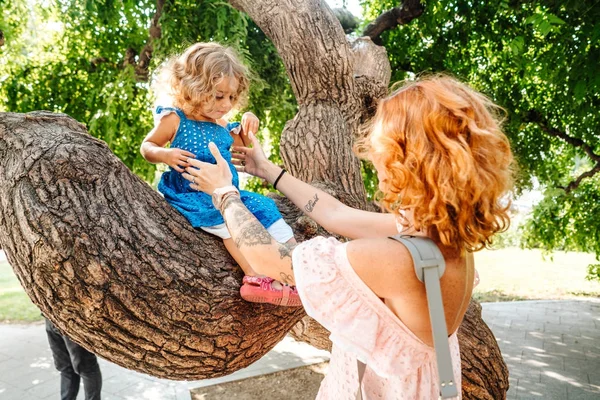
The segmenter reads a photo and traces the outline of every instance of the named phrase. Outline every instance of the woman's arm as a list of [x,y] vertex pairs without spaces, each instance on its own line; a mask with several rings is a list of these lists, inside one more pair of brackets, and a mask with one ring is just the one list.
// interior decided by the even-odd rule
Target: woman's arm
[[227,197],[221,206],[222,214],[233,240],[246,259],[257,273],[265,275],[289,285],[295,285],[291,256],[296,244],[282,244],[274,240],[264,227],[246,207],[238,195]]
[[[291,255],[296,244],[281,244],[274,240],[264,227],[241,201],[240,196],[234,186],[231,190],[222,195],[222,200],[213,196],[213,202],[216,208],[220,210],[233,240],[246,259],[257,273],[265,275],[291,285],[295,284],[292,268]],[[214,194],[215,189],[228,187],[232,186],[232,175],[227,162],[222,156],[214,143],[209,143],[209,149],[216,161],[216,165],[193,159],[188,160],[192,167],[187,167],[183,177],[191,182],[190,188],[202,191],[210,195]]]
[[[328,194],[294,177],[286,172],[280,177],[276,188],[280,191],[307,215],[329,231],[353,239],[360,238],[389,236],[398,233],[394,214],[377,213],[351,208]],[[262,178],[273,184],[283,170],[267,159],[256,137],[249,134],[253,148],[234,146],[233,150],[238,153],[233,153],[233,163],[239,166],[237,169]]]
[[[308,184],[294,177],[287,172],[282,175],[277,184],[277,188],[298,207],[325,229],[336,234],[353,239],[372,237],[382,237],[397,234],[395,216],[391,214],[370,212],[349,207],[327,193]],[[266,180],[272,184],[281,173],[282,169],[272,163],[266,167],[267,175]]]

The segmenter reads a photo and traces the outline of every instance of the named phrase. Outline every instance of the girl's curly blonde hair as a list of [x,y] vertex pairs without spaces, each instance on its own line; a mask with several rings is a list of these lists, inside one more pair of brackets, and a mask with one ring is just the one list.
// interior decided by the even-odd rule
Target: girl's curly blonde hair
[[412,211],[415,230],[429,230],[431,235],[438,236],[443,245],[459,250],[475,251],[490,246],[492,235],[507,229],[510,222],[508,212],[511,203],[507,195],[512,187],[512,170],[513,158],[508,140],[501,129],[501,109],[490,100],[466,85],[448,76],[435,75],[407,83],[380,102],[367,136],[358,142],[355,148],[358,155],[372,160],[383,177],[381,202],[386,209],[397,214],[402,210]]
[[169,98],[173,106],[180,108],[186,114],[193,115],[195,110],[201,105],[211,106],[215,96],[215,86],[219,84],[224,77],[236,78],[239,84],[234,103],[237,107],[243,107],[249,88],[249,71],[232,48],[223,46],[217,43],[210,43],[200,42],[189,47],[181,55],[174,57],[167,61],[160,71],[156,83],[153,85],[159,99]]

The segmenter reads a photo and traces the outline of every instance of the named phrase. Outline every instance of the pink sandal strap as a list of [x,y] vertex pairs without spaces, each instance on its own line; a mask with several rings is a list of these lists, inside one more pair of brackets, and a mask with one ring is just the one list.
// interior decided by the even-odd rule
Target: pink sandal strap
[[280,304],[282,306],[287,306],[289,301],[290,293],[290,287],[286,285],[283,285],[282,292],[282,298]]
[[251,276],[245,275],[242,282],[251,284],[260,285],[264,282],[263,281],[271,282],[275,281],[272,278],[268,277],[263,277]]

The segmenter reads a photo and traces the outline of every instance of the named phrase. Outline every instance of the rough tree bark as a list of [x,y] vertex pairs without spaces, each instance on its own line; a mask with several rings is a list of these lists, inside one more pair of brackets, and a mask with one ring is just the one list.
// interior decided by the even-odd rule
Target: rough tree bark
[[301,309],[254,305],[241,300],[238,288],[243,274],[224,250],[221,241],[196,231],[148,185],[131,173],[110,151],[105,144],[89,136],[84,127],[65,115],[37,112],[28,114],[0,113],[0,244],[27,294],[54,323],[77,342],[101,356],[125,367],[163,378],[189,380],[221,376],[249,365],[273,347],[304,314]]
[[[260,357],[303,317],[302,311],[246,304],[237,295],[241,274],[219,243],[206,234],[195,232],[161,197],[133,175],[101,143],[86,135],[82,126],[65,116],[45,113],[0,115],[0,242],[29,296],[56,325],[84,346],[125,367],[172,379],[195,379],[219,376],[235,371]],[[272,40],[284,62],[299,106],[298,115],[285,126],[281,141],[281,155],[289,172],[326,190],[351,206],[368,208],[358,162],[352,151],[352,141],[362,120],[369,116],[377,99],[386,93],[391,71],[384,49],[364,37],[349,44],[332,12],[319,0],[230,0],[231,5],[248,14]],[[463,391],[465,398],[504,398],[508,387],[507,371],[493,336],[477,312],[469,311],[460,334],[465,373]],[[301,241],[323,232],[310,218],[304,217],[285,200],[278,200],[281,210]],[[294,327],[294,335],[323,348],[330,346],[327,331],[307,318]]]

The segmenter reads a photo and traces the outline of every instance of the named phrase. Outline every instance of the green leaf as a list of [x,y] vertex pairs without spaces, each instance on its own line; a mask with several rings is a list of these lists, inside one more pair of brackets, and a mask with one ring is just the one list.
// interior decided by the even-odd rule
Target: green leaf
[[587,86],[585,81],[578,81],[574,89],[574,95],[576,100],[583,100],[586,94],[587,90]]
[[550,13],[549,12],[546,16],[549,22],[554,25],[564,25],[566,22],[555,15]]

